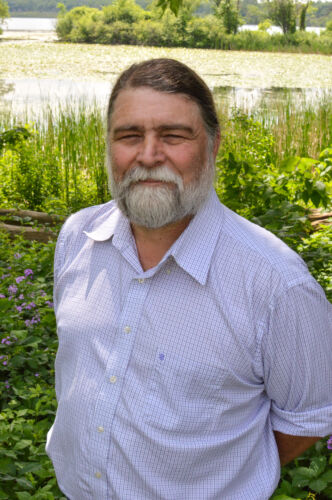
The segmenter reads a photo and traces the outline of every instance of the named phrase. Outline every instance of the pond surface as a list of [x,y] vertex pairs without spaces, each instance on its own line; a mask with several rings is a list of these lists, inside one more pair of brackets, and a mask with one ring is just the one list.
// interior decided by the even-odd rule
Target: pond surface
[[270,99],[274,102],[285,97],[281,89],[290,89],[296,95],[313,101],[326,93],[332,92],[332,57],[321,55],[225,51],[215,50],[154,48],[150,47],[71,44],[31,41],[0,42],[0,108],[9,107],[13,113],[38,109],[46,104],[53,106],[81,101],[87,104],[95,102],[105,107],[111,88],[119,73],[131,64],[153,57],[171,57],[186,63],[199,73],[214,91],[218,100],[249,109],[259,105],[262,99]]

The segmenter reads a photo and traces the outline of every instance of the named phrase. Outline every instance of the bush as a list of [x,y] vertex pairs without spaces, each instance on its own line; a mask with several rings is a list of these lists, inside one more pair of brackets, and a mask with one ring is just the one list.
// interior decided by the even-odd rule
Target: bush
[[0,387],[1,391],[0,408],[0,498],[5,499],[12,498],[42,500],[65,499],[57,487],[53,467],[44,450],[46,433],[54,420],[56,405],[54,387],[54,373],[53,366],[57,344],[52,299],[52,267],[54,248],[54,243],[42,244],[28,242],[18,238],[11,242],[6,233],[0,233],[1,258],[0,263],[1,272],[0,283],[0,308],[2,319],[0,330],[1,341],[0,348]]

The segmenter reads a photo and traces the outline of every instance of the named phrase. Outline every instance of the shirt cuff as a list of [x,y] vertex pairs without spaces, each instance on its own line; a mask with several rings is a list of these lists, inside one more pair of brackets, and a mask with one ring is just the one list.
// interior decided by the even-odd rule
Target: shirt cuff
[[283,410],[272,404],[270,416],[273,430],[286,434],[297,436],[314,437],[324,437],[332,433],[332,406],[327,406],[322,408],[310,410],[305,412],[294,412]]

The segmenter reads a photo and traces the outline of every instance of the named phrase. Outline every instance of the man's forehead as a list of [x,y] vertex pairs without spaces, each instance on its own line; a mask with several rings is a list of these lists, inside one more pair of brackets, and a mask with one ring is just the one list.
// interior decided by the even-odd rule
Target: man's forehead
[[129,88],[121,90],[114,102],[111,123],[114,124],[114,119],[118,122],[129,125],[128,119],[143,120],[150,118],[162,122],[166,119],[164,124],[167,126],[175,122],[179,124],[185,124],[189,120],[190,122],[202,119],[200,108],[196,102],[185,94],[179,93],[171,93],[159,91],[149,87],[143,87]]

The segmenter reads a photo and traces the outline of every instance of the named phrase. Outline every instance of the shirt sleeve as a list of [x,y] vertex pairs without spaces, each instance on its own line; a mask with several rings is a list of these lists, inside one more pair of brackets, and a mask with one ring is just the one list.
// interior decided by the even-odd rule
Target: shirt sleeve
[[305,282],[289,288],[286,292],[279,296],[270,309],[267,334],[262,340],[262,357],[265,388],[267,394],[271,401],[271,420],[273,429],[286,434],[301,436],[325,436],[332,433],[332,306],[327,300],[322,289],[314,279],[310,278]]

